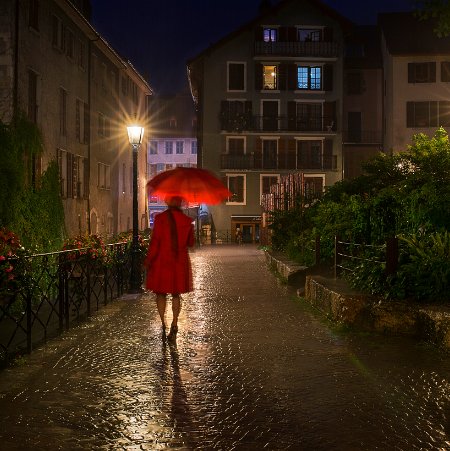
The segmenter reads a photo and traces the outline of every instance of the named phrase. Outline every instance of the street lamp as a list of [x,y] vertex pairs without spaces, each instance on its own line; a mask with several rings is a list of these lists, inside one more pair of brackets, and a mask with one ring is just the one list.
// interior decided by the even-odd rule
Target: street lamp
[[141,277],[140,256],[138,234],[138,185],[137,181],[138,177],[138,151],[143,139],[144,129],[145,128],[135,125],[127,127],[129,141],[133,150],[133,232],[131,254],[131,265],[130,288],[130,293],[137,293],[141,291]]

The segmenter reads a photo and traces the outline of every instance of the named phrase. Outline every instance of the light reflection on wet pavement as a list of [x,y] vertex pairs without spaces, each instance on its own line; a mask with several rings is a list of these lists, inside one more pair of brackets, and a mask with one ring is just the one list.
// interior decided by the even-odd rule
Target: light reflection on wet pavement
[[185,295],[176,346],[162,342],[158,315],[151,293],[137,300],[125,299],[107,306],[88,321],[33,352],[25,364],[0,372],[0,450],[158,450],[166,448],[184,450],[450,450],[450,356],[410,339],[335,332],[267,270],[263,253],[252,246],[217,246],[200,248],[192,254],[195,292]]

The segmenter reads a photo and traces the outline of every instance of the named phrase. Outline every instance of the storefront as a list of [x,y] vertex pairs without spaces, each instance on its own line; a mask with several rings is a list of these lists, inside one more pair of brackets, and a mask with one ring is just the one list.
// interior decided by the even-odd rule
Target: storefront
[[261,215],[231,215],[231,229],[232,237],[236,237],[236,232],[239,230],[241,233],[242,239],[242,243],[251,243],[255,244],[260,243],[261,219]]

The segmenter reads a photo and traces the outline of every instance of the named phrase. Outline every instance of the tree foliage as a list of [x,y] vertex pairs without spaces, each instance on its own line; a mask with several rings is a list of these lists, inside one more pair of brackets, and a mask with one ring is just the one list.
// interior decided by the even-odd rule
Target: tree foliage
[[[416,265],[414,278],[423,281],[429,279],[422,268],[437,268],[431,256],[412,250],[429,245],[426,237],[434,236],[433,246],[435,255],[440,242],[447,243],[447,238],[442,238],[450,228],[450,145],[447,132],[440,127],[431,138],[423,134],[416,135],[407,151],[391,155],[381,153],[365,165],[365,174],[353,180],[340,182],[330,187],[322,198],[306,211],[277,212],[274,216],[277,220],[273,229],[274,237],[278,247],[292,254],[292,249],[301,236],[304,243],[307,233],[311,239],[318,233],[321,238],[321,256],[331,259],[334,254],[334,236],[338,235],[346,241],[382,246],[389,237],[401,236],[403,240],[401,262],[404,266],[396,277],[388,280],[384,277],[382,268],[373,269],[362,263],[356,269],[354,281],[377,294],[384,290],[389,296],[398,297],[413,295],[407,285],[416,287],[416,293],[420,293],[416,285],[411,283],[412,267]],[[436,293],[442,293],[442,287],[435,285]],[[447,255],[445,248],[438,255]],[[417,271],[423,273],[423,277],[418,277]],[[425,259],[422,265],[418,263],[421,258]],[[446,289],[450,294],[450,285]]]

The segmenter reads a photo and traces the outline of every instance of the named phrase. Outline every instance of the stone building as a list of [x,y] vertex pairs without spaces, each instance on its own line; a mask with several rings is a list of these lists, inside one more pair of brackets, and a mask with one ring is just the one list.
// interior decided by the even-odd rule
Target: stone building
[[[22,110],[41,129],[45,147],[44,155],[32,163],[36,179],[45,170],[49,162],[56,159],[59,165],[67,235],[71,236],[81,233],[111,234],[130,229],[132,225],[132,154],[128,141],[126,126],[135,121],[146,127],[148,123],[147,104],[152,91],[148,84],[129,61],[124,61],[90,23],[90,1],[80,0],[72,2],[65,0],[3,0],[0,4],[0,118],[7,123],[15,110]],[[140,188],[138,194],[140,228],[147,228],[145,191],[146,173],[146,144],[144,140],[138,160]]]

